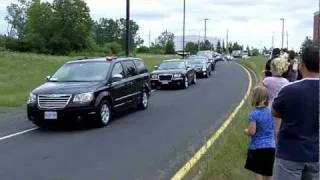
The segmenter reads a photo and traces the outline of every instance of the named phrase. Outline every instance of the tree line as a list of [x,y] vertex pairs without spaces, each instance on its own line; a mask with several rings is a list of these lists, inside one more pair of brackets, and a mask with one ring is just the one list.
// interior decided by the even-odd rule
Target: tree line
[[[125,46],[125,26],[126,22],[125,18],[115,19],[102,18],[97,21],[93,20],[90,15],[90,10],[86,3],[82,0],[55,0],[51,3],[38,0],[18,0],[18,3],[11,3],[7,8],[8,13],[5,19],[8,22],[7,35],[2,35],[0,42],[6,49],[17,51],[67,55],[73,52],[97,52],[107,54],[118,54],[122,52]],[[129,37],[131,50],[144,42],[137,34],[139,27],[137,23],[131,20]]]
[[[39,0],[18,0],[17,3],[11,3],[7,8],[7,15],[4,19],[8,22],[7,35],[0,35],[0,47],[14,51],[41,53],[59,55],[66,55],[82,53],[90,55],[120,55],[124,54],[126,34],[126,19],[122,18],[118,19],[104,18],[94,21],[90,15],[90,10],[84,0],[54,0],[50,3]],[[138,35],[139,25],[134,21],[130,19],[129,46],[131,52],[144,53],[167,54],[174,54],[176,50],[174,41],[175,37],[174,33],[167,31],[162,32],[156,40],[157,41],[151,43],[150,47],[144,46],[144,40]],[[221,53],[228,52],[235,50],[244,50],[244,47],[236,42],[226,44],[220,41],[215,45],[208,41],[198,43],[190,42],[186,42],[185,50],[194,54],[199,50],[214,50]],[[254,49],[247,47],[248,52],[259,52]]]

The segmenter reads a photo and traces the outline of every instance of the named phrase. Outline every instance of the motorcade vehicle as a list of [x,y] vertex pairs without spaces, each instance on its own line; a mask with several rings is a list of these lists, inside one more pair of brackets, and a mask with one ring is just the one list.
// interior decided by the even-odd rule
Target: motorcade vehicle
[[193,56],[188,58],[188,65],[194,69],[195,69],[198,78],[199,77],[204,77],[209,78],[211,75],[212,70],[211,63],[208,59],[208,58],[200,56]]
[[162,62],[161,62],[159,66],[154,66],[155,70],[151,72],[151,87],[154,89],[160,89],[161,87],[168,86],[173,86],[181,88],[186,89],[192,84],[196,84],[197,79],[195,70],[189,66],[188,65],[187,60],[183,59],[173,59],[169,60],[166,60]]
[[140,109],[147,109],[151,92],[150,79],[150,75],[142,59],[136,58],[101,57],[103,58],[84,59],[67,62],[54,73],[53,76],[48,76],[46,82],[33,90],[30,94],[27,104],[27,115],[29,120],[40,127],[47,127],[52,123],[64,123],[85,120],[93,121],[100,126],[107,126],[113,114],[126,108],[134,106]]
[[198,51],[196,55],[199,56],[204,56],[208,58],[211,63],[212,68],[211,68],[213,72],[215,70],[216,62],[215,63],[213,53],[215,52],[209,51]]

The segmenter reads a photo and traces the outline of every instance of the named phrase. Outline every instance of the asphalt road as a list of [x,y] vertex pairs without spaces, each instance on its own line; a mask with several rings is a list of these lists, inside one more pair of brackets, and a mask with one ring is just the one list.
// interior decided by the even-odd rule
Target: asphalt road
[[[85,129],[65,131],[47,131],[39,129],[7,139],[0,141],[0,180],[99,180],[127,180],[144,180],[169,179],[196,151],[203,143],[240,101],[246,92],[249,80],[246,72],[235,63],[225,62],[218,64],[214,75],[209,79],[202,79],[198,81],[196,86],[192,86],[186,90],[163,90],[153,92],[148,110],[131,112],[115,119],[108,127],[96,129]],[[8,117],[0,116],[0,131],[5,131],[2,135],[9,133],[8,128],[12,134],[14,130],[33,127],[30,123],[26,123],[25,117],[21,110],[20,115],[15,115],[10,126]]]

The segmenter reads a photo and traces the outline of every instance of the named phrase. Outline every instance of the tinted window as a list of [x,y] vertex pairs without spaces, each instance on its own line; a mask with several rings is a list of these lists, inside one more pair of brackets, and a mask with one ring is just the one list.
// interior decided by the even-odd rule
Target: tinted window
[[134,62],[137,68],[138,73],[141,74],[148,72],[143,61],[139,60],[134,60]]
[[129,77],[137,75],[137,70],[135,65],[133,61],[123,61],[124,64],[126,68],[128,76]]
[[185,62],[183,61],[167,61],[163,62],[160,64],[158,69],[160,70],[173,69],[185,69],[186,67]]
[[125,72],[121,63],[116,63],[114,66],[113,70],[112,71],[112,76],[117,75],[115,74],[120,74],[124,76],[125,76]]
[[80,62],[78,63],[68,63],[62,66],[53,76],[50,80],[51,81],[56,81],[60,82],[69,81],[101,81],[105,79],[108,71],[109,71],[110,63],[106,62]]

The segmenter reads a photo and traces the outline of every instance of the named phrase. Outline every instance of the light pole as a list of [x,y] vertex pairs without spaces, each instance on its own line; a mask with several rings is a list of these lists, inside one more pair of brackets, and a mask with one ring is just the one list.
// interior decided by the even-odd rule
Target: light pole
[[205,29],[204,40],[204,44],[206,42],[207,30],[207,21],[210,19],[206,18],[204,19],[205,25]]
[[289,39],[288,41],[289,35],[287,30],[286,33],[286,46],[288,50],[289,48],[288,43]]
[[275,39],[274,35],[275,37],[275,32],[273,32],[272,39],[272,51],[274,48],[274,37]]
[[283,50],[284,42],[284,18],[280,18],[280,19],[282,22],[282,43],[281,47]]
[[186,8],[185,4],[185,0],[183,0],[183,48],[182,46],[183,52],[183,58],[185,58],[185,6]]
[[129,40],[130,26],[130,0],[126,0],[126,47],[125,45],[126,49],[125,50],[127,58],[129,55],[129,42],[130,44]]
[[228,43],[229,33],[229,29],[227,29],[226,34],[226,46],[227,54],[229,54],[229,48]]

